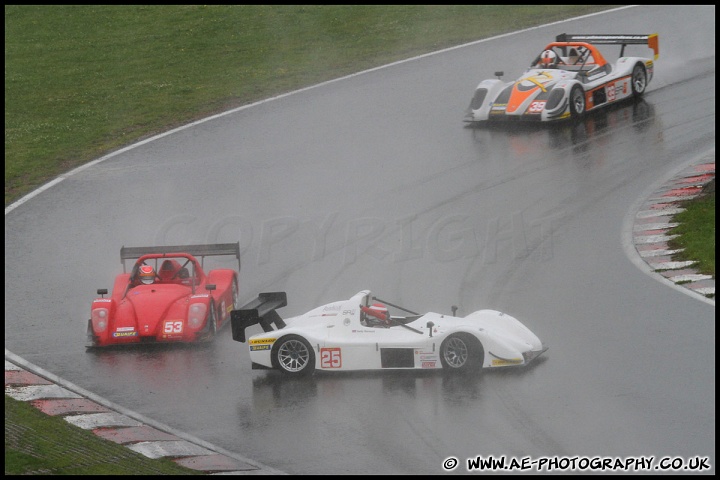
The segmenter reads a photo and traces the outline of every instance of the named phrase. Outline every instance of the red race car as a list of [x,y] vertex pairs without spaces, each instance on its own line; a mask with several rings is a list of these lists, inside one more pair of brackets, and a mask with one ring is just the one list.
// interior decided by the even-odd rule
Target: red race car
[[[108,289],[98,289],[97,293],[102,297],[93,300],[87,330],[87,347],[104,347],[114,345],[161,343],[186,343],[208,341],[229,321],[231,310],[239,308],[239,288],[240,254],[239,243],[148,247],[122,247],[120,253],[123,270],[116,278],[111,296],[107,297]],[[205,272],[203,266],[205,256],[234,255],[237,259],[237,269],[218,268]],[[126,273],[126,260],[136,259],[131,271]]]

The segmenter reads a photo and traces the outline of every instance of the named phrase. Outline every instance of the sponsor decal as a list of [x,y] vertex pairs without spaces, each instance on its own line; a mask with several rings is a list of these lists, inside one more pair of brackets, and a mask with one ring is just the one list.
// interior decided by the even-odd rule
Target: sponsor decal
[[97,299],[96,298],[95,303],[108,303],[112,301],[111,299],[107,298],[103,298],[101,299]]
[[136,331],[129,331],[127,332],[113,332],[112,337],[115,338],[130,337],[134,337],[138,336],[138,332]]
[[334,347],[336,348],[320,348],[320,362],[321,368],[328,369],[337,369],[342,368],[342,359],[341,348]]
[[434,361],[423,361],[421,364],[421,368],[436,368],[436,362]]
[[616,100],[616,90],[615,85],[616,84],[612,83],[606,85],[606,93],[608,101],[608,102],[612,102]]
[[264,344],[266,345],[250,345],[250,351],[257,351],[268,350],[271,348],[270,345]]
[[119,327],[115,330],[118,332],[133,331],[136,329],[134,327],[130,326],[128,327]]
[[276,338],[261,338],[257,339],[252,339],[249,341],[250,345],[269,344],[273,344],[276,340]]
[[523,363],[523,359],[493,359],[491,365],[495,366],[518,365]]
[[323,309],[323,311],[329,311],[333,310],[340,311],[342,307],[342,305],[326,305]]
[[194,294],[196,295],[191,295],[190,298],[206,298],[210,296],[209,294]]
[[584,41],[588,42],[602,40],[644,40],[648,39],[648,35],[630,35],[620,34],[598,35],[594,35],[573,35],[572,38],[575,41]]

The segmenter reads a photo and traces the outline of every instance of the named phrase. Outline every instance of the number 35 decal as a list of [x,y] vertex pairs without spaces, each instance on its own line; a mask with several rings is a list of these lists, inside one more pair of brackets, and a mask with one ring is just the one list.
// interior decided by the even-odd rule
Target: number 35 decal
[[320,351],[321,364],[321,368],[342,368],[341,349],[339,348],[321,348]]

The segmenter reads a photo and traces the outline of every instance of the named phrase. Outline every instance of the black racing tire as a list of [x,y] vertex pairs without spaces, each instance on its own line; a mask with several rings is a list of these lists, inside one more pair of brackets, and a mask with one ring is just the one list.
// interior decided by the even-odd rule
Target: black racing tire
[[637,98],[641,97],[644,93],[647,87],[647,73],[645,67],[640,62],[634,66],[631,79],[631,83],[632,93],[633,97]]
[[279,370],[286,375],[297,376],[303,376],[312,374],[315,369],[315,354],[310,344],[303,338],[297,335],[287,335],[276,341],[272,349],[271,356],[273,367]]
[[442,343],[440,349],[440,360],[444,370],[452,372],[460,372],[464,373],[474,371],[481,371],[484,354],[483,348],[479,340],[467,333],[459,333],[448,336]]
[[576,85],[572,87],[568,100],[571,118],[576,119],[580,117],[584,114],[586,106],[585,98],[585,94],[583,89],[580,85]]
[[208,336],[208,340],[212,340],[216,336],[217,330],[217,318],[215,310],[215,307],[211,302],[209,306],[208,323],[208,330],[209,334]]

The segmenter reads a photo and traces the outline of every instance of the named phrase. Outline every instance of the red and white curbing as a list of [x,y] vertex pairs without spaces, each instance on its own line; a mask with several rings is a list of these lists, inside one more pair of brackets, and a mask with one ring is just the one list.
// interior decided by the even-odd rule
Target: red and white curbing
[[633,240],[637,252],[654,271],[673,282],[704,296],[715,296],[715,281],[712,276],[699,273],[693,266],[696,261],[674,261],[672,256],[680,251],[671,249],[666,242],[679,236],[671,232],[678,224],[672,221],[676,214],[682,212],[681,202],[697,197],[705,185],[715,178],[715,161],[714,152],[698,164],[684,170],[657,190],[644,204],[635,216],[633,230]]
[[51,416],[60,416],[69,423],[86,430],[90,430],[97,436],[122,445],[147,457],[154,459],[166,457],[187,468],[210,474],[244,475],[285,474],[279,471],[223,450],[199,439],[195,439],[121,408],[56,377],[14,355],[6,349],[5,372],[5,394],[17,400],[28,402],[36,408]]

